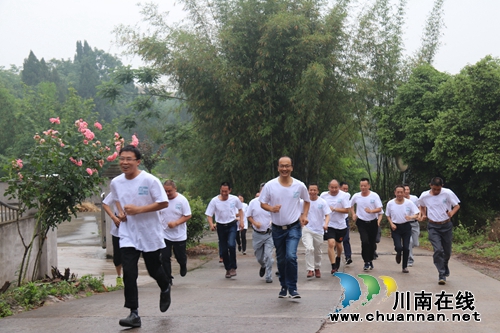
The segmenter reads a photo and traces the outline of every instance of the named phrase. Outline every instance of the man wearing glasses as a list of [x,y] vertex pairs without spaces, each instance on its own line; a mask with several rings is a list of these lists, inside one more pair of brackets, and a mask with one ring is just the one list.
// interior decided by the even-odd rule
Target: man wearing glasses
[[131,327],[141,327],[141,319],[138,314],[138,289],[137,285],[138,269],[138,261],[141,253],[150,276],[154,278],[161,290],[160,297],[160,312],[166,312],[171,303],[169,281],[160,261],[160,252],[165,246],[159,213],[161,209],[168,207],[168,199],[160,181],[152,175],[138,168],[141,160],[141,153],[136,147],[129,145],[121,149],[119,157],[119,163],[122,173],[111,181],[110,185],[112,196],[123,210],[119,215],[120,222],[119,233],[122,258],[125,306],[131,310],[128,317],[119,321],[120,326]]
[[[308,191],[304,183],[292,177],[293,165],[290,157],[284,156],[279,159],[278,166],[279,176],[266,183],[259,198],[262,208],[267,211],[271,212],[273,242],[276,249],[276,254],[281,290],[279,293],[279,298],[285,298],[288,292],[291,298],[299,298],[301,297],[297,290],[298,265],[297,260],[297,252],[298,244],[302,234],[301,227],[308,223],[307,217],[309,212],[310,202]],[[302,211],[300,202],[301,198],[304,202]]]

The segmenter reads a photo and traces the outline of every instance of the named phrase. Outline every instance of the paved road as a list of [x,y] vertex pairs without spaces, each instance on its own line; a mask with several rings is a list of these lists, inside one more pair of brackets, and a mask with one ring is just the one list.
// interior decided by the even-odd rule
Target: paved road
[[[416,249],[417,261],[409,274],[402,274],[400,266],[395,263],[390,238],[383,238],[379,246],[380,258],[374,262],[374,271],[362,272],[359,238],[355,232],[351,237],[355,255],[353,264],[343,268],[344,272],[353,275],[368,273],[377,278],[382,275],[394,277],[400,292],[407,291],[411,293],[425,291],[434,294],[444,291],[455,296],[461,291],[473,292],[475,309],[480,316],[481,322],[408,323],[380,322],[331,322],[326,318],[340,302],[343,292],[338,278],[329,275],[330,267],[326,253],[326,243],[324,248],[322,278],[306,279],[305,274],[304,251],[301,243],[299,249],[299,288],[302,298],[297,300],[277,298],[280,286],[276,278],[273,284],[267,284],[258,275],[259,267],[252,253],[251,244],[246,256],[238,255],[238,276],[231,279],[224,278],[224,270],[217,260],[210,261],[198,268],[189,271],[186,277],[175,276],[172,292],[172,305],[165,314],[158,310],[159,290],[155,283],[141,284],[139,291],[142,328],[135,331],[148,332],[328,332],[380,332],[392,330],[403,332],[436,332],[443,330],[457,332],[499,332],[500,319],[497,314],[500,303],[500,282],[469,268],[453,259],[450,264],[451,275],[445,287],[437,285],[437,273],[432,263],[431,252]],[[128,314],[128,310],[122,307],[123,295],[121,291],[117,291],[45,306],[39,309],[0,319],[0,332],[116,332],[124,329],[118,325],[118,320]],[[374,312],[393,313],[394,293],[387,299],[385,287],[379,279],[382,288],[380,293],[364,306],[359,301],[343,311],[347,313],[359,313],[363,315]],[[362,292],[367,292],[364,284],[360,283]],[[213,233],[206,241],[216,239]],[[143,276],[143,281],[152,280]],[[460,311],[442,312],[447,314]],[[405,312],[397,309],[396,313]],[[89,266],[90,271],[96,267]]]

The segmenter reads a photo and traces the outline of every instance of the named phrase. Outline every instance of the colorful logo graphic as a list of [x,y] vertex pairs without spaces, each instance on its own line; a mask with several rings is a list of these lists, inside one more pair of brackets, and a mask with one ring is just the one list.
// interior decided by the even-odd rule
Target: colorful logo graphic
[[[336,272],[334,275],[340,279],[340,283],[344,291],[344,296],[342,302],[342,306],[335,311],[339,312],[360,299],[362,294],[359,282],[355,277],[349,274]],[[370,302],[374,296],[380,293],[381,287],[379,281],[373,276],[365,274],[359,274],[358,277],[361,278],[367,289],[366,302],[362,303],[363,306]],[[389,297],[393,293],[397,291],[397,283],[391,276],[380,276],[379,278],[382,280],[387,290],[386,297]]]

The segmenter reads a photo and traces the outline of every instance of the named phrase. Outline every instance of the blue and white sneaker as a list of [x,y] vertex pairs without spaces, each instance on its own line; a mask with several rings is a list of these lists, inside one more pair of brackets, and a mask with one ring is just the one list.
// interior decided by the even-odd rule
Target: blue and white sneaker
[[287,295],[287,288],[283,287],[282,287],[280,292],[279,293],[279,298],[285,298]]
[[297,298],[301,298],[300,294],[296,291],[298,290],[294,290],[289,292],[290,296],[290,298],[297,299]]

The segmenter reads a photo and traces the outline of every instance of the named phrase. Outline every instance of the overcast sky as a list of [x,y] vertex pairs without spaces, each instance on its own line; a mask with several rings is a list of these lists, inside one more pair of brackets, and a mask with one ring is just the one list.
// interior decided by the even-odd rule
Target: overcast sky
[[[120,55],[121,50],[112,44],[114,37],[112,33],[113,28],[119,24],[135,24],[140,20],[139,9],[136,5],[139,0],[0,0],[0,66],[8,68],[12,63],[20,67],[31,49],[38,58],[52,59],[73,58],[78,40],[87,40],[92,48],[96,47],[112,54]],[[434,65],[438,70],[455,74],[467,64],[473,64],[487,55],[500,56],[500,45],[499,41],[500,23],[498,16],[500,12],[500,0],[445,0],[444,19],[446,26],[442,40],[442,45],[436,57]],[[434,0],[408,0],[405,41],[407,52],[412,53],[420,44],[420,39],[426,17],[433,6]],[[175,0],[158,1],[161,9],[170,11],[172,19],[178,18],[182,12],[182,8],[174,6]],[[140,61],[119,56],[124,63],[138,65]]]

